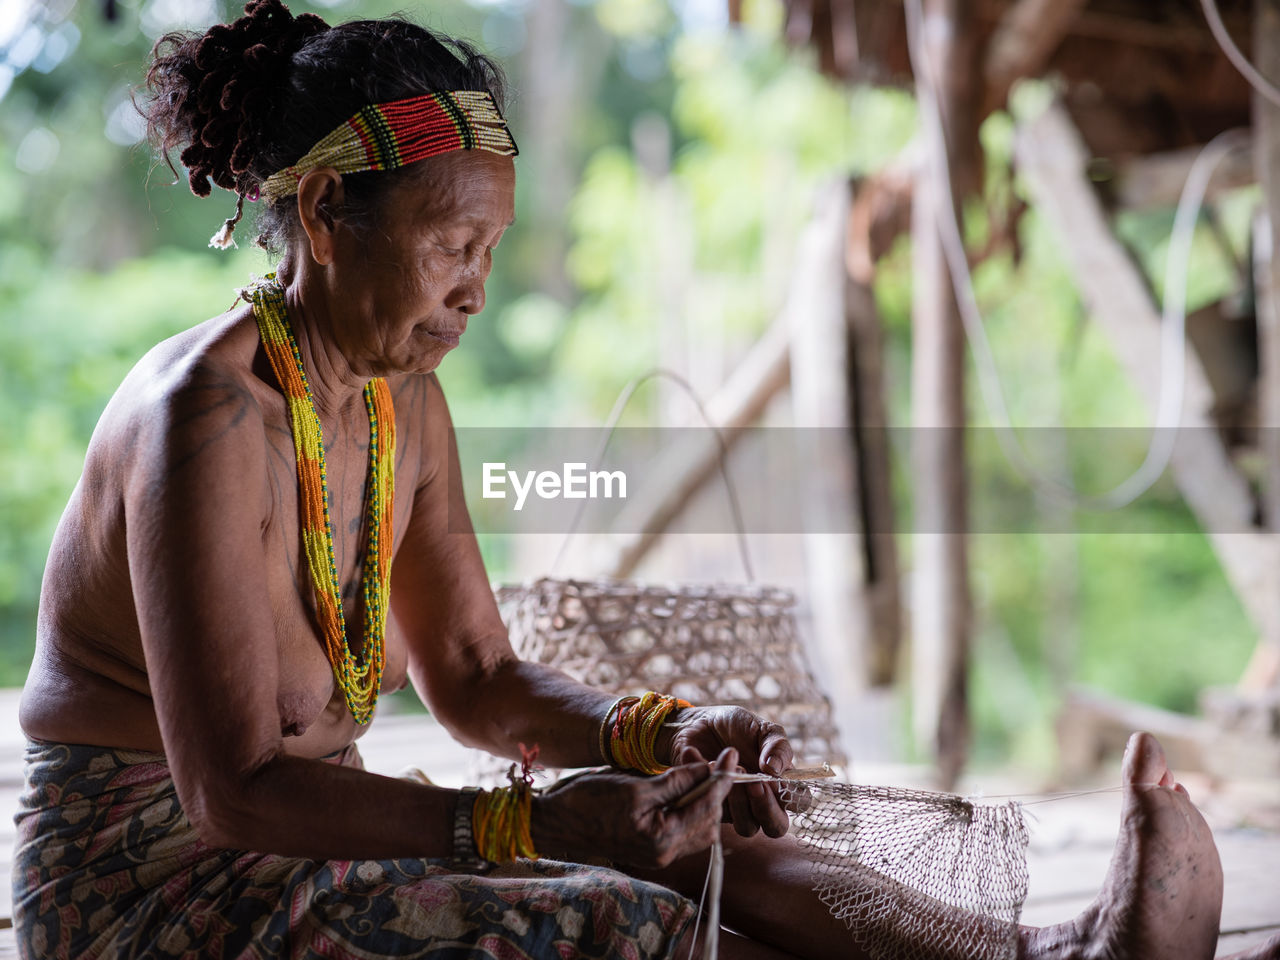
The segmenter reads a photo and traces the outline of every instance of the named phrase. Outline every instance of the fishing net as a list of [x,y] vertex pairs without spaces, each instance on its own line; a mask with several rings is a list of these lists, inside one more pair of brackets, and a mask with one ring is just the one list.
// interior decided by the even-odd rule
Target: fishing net
[[793,811],[793,832],[813,866],[815,891],[836,918],[843,921],[870,960],[1015,960],[1018,954],[1018,924],[1028,887],[1027,832],[1019,804],[979,804],[954,795],[917,790],[849,784],[826,780],[782,781],[779,796]]

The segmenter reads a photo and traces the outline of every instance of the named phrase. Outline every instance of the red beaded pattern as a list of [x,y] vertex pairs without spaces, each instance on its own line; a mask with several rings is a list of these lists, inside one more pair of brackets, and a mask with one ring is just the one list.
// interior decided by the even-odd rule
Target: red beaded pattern
[[519,154],[512,135],[488,92],[480,91],[457,91],[426,95],[365,107],[321,140],[296,163],[268,177],[259,193],[269,201],[296,193],[299,182],[307,172],[329,166],[341,173],[396,169],[436,155],[461,149],[478,149],[509,157]]

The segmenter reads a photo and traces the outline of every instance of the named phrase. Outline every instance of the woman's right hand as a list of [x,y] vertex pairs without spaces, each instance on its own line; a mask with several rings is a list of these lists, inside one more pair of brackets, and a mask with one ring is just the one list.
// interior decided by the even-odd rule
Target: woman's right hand
[[[531,827],[535,849],[542,855],[573,860],[603,857],[618,863],[641,868],[663,868],[680,858],[709,848],[720,831],[722,804],[733,784],[730,774],[738,767],[737,751],[726,748],[712,765],[696,762],[674,767],[653,778],[617,773],[586,774],[534,799]],[[683,804],[682,799],[701,788],[702,792]]]

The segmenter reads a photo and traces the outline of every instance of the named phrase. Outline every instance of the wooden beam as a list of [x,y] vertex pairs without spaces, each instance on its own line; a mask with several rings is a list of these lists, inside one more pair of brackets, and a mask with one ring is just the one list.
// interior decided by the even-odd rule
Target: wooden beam
[[[913,706],[913,729],[917,744],[933,756],[942,789],[953,787],[966,761],[970,731],[967,691],[972,619],[968,565],[968,517],[965,442],[964,337],[941,244],[940,219],[954,214],[942,192],[936,158],[922,164],[912,203],[913,240],[912,377],[913,570],[911,595]],[[952,196],[957,201],[979,186],[981,169],[977,130],[982,98],[979,88],[980,49],[970,0],[924,0],[921,53],[937,82],[933,92],[945,132],[944,152]],[[931,99],[926,88],[920,98],[923,104]]]
[[1181,773],[1206,771],[1214,730],[1203,720],[1118,698],[1088,689],[1073,687],[1068,690],[1056,723],[1059,750],[1058,773],[1063,782],[1079,782],[1097,773],[1103,762],[1123,753],[1128,740],[1135,729],[1150,732],[1159,739],[1171,768]]
[[[1191,167],[1202,148],[1198,146],[1183,149],[1139,156],[1120,162],[1108,186],[1110,197],[1117,207],[1131,209],[1172,208],[1176,206]],[[1240,150],[1229,154],[1218,166],[1210,182],[1206,198],[1210,203],[1224,192],[1258,182],[1255,167],[1248,151]]]
[[1013,83],[1021,78],[1039,76],[1088,0],[1019,0],[1002,15],[988,46],[984,70],[987,86],[988,108],[994,109],[1002,106]]
[[[1255,284],[1259,358],[1258,417],[1260,445],[1263,456],[1263,510],[1265,527],[1272,533],[1280,532],[1280,260],[1276,259],[1280,251],[1280,109],[1255,91],[1253,98],[1255,141],[1253,158],[1265,200],[1265,215],[1260,217],[1255,234]],[[1253,57],[1263,76],[1276,76],[1280,66],[1280,0],[1255,0],[1255,29],[1253,35]],[[1241,686],[1247,693],[1280,686],[1280,637],[1263,637],[1242,679]]]
[[[1085,305],[1151,410],[1157,409],[1160,386],[1158,364],[1152,360],[1160,356],[1160,317],[1142,274],[1111,229],[1107,215],[1085,172],[1089,155],[1062,106],[1054,105],[1018,133],[1016,148],[1018,167],[1031,193],[1036,210],[1055,226]],[[1226,575],[1266,645],[1280,636],[1280,593],[1274,583],[1280,555],[1274,537],[1254,526],[1255,503],[1248,482],[1235,467],[1211,417],[1213,395],[1198,358],[1192,351],[1186,356],[1185,393],[1181,428],[1171,464],[1174,479],[1216,552]]]

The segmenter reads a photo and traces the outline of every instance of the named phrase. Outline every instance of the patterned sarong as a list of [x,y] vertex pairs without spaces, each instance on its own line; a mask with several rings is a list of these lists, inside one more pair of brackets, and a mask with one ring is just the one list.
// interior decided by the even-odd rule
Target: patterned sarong
[[[442,861],[417,859],[321,861],[212,848],[202,842],[181,809],[164,755],[98,747],[32,742],[26,753],[26,784],[16,819],[18,836],[13,873],[15,919],[20,955],[31,960],[111,957],[201,960],[224,958],[440,958],[671,957],[693,915],[694,904],[670,890],[607,869],[547,861],[523,861],[480,874],[458,873]],[[330,762],[361,765],[354,745]]]

